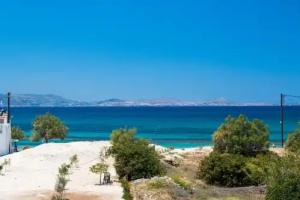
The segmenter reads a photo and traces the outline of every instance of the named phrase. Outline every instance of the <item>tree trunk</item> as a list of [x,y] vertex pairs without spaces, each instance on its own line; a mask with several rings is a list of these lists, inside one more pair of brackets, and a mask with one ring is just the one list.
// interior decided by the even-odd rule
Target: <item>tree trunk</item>
[[46,132],[45,137],[45,142],[48,143],[49,142],[48,135]]
[[100,186],[102,183],[102,173],[100,173]]

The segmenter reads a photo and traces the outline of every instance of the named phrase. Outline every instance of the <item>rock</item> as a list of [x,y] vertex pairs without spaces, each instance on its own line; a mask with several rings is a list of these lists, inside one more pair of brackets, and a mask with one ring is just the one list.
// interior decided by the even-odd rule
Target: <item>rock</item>
[[182,159],[175,155],[166,155],[163,159],[163,161],[167,163],[172,166],[177,167],[180,165]]

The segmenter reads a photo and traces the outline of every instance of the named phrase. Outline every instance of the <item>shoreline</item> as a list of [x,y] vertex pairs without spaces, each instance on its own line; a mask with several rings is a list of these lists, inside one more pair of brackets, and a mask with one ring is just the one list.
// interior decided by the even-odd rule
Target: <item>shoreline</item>
[[[213,147],[213,144],[208,140],[203,140],[203,143],[194,142],[192,143],[186,142],[184,141],[180,142],[180,138],[177,143],[169,143],[172,144],[178,144],[176,145],[167,145],[161,144],[158,142],[153,142],[156,140],[147,139],[151,144],[165,148],[172,149],[180,149],[178,150],[187,149],[195,149],[209,147]],[[98,141],[108,142],[111,140],[107,139],[98,139],[100,140],[94,139],[79,139],[67,138],[63,141],[59,140],[52,140],[48,143],[64,144],[68,143],[81,142],[100,142]],[[41,142],[33,142],[27,139],[28,140],[22,140],[18,142],[18,149],[21,150],[25,147],[33,148],[47,143]],[[270,141],[271,143],[270,148],[272,148],[271,145],[275,144],[275,148],[282,148],[280,142],[281,141]],[[183,143],[186,144],[194,144],[196,145],[185,146],[181,146],[179,145]]]

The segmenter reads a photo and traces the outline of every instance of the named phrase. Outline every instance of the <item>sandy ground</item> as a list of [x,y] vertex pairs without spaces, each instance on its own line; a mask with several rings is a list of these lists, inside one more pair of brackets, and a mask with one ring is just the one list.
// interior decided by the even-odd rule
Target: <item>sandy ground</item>
[[[5,171],[5,175],[0,176],[0,200],[42,200],[50,199],[54,189],[58,168],[62,163],[67,162],[72,155],[77,154],[79,161],[78,167],[73,168],[70,178],[70,182],[68,183],[66,192],[70,200],[84,199],[95,200],[117,200],[122,199],[122,189],[119,183],[115,182],[111,185],[101,186],[97,185],[99,181],[99,176],[94,174],[89,171],[89,167],[98,161],[99,153],[102,148],[109,146],[109,142],[77,142],[62,144],[51,143],[40,145],[40,146],[0,158],[0,164],[6,159],[11,159],[11,164]],[[109,171],[112,175],[113,179],[117,180],[116,173],[113,164],[113,158],[108,159]]]

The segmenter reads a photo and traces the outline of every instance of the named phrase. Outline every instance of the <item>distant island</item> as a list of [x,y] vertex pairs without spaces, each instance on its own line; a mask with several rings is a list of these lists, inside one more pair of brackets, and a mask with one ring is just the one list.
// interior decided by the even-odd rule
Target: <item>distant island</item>
[[[150,107],[177,106],[199,106],[197,107],[204,106],[274,106],[274,104],[264,103],[238,103],[231,101],[227,100],[223,98],[213,100],[201,101],[190,101],[171,99],[163,99],[141,100],[135,100],[111,99],[103,100],[87,102],[88,101],[80,101],[68,99],[57,95],[47,94],[49,95],[33,94],[12,94],[11,106],[16,107],[133,107],[146,106]],[[4,100],[1,102],[4,106],[6,104],[5,99],[5,94],[0,94],[0,99]]]

